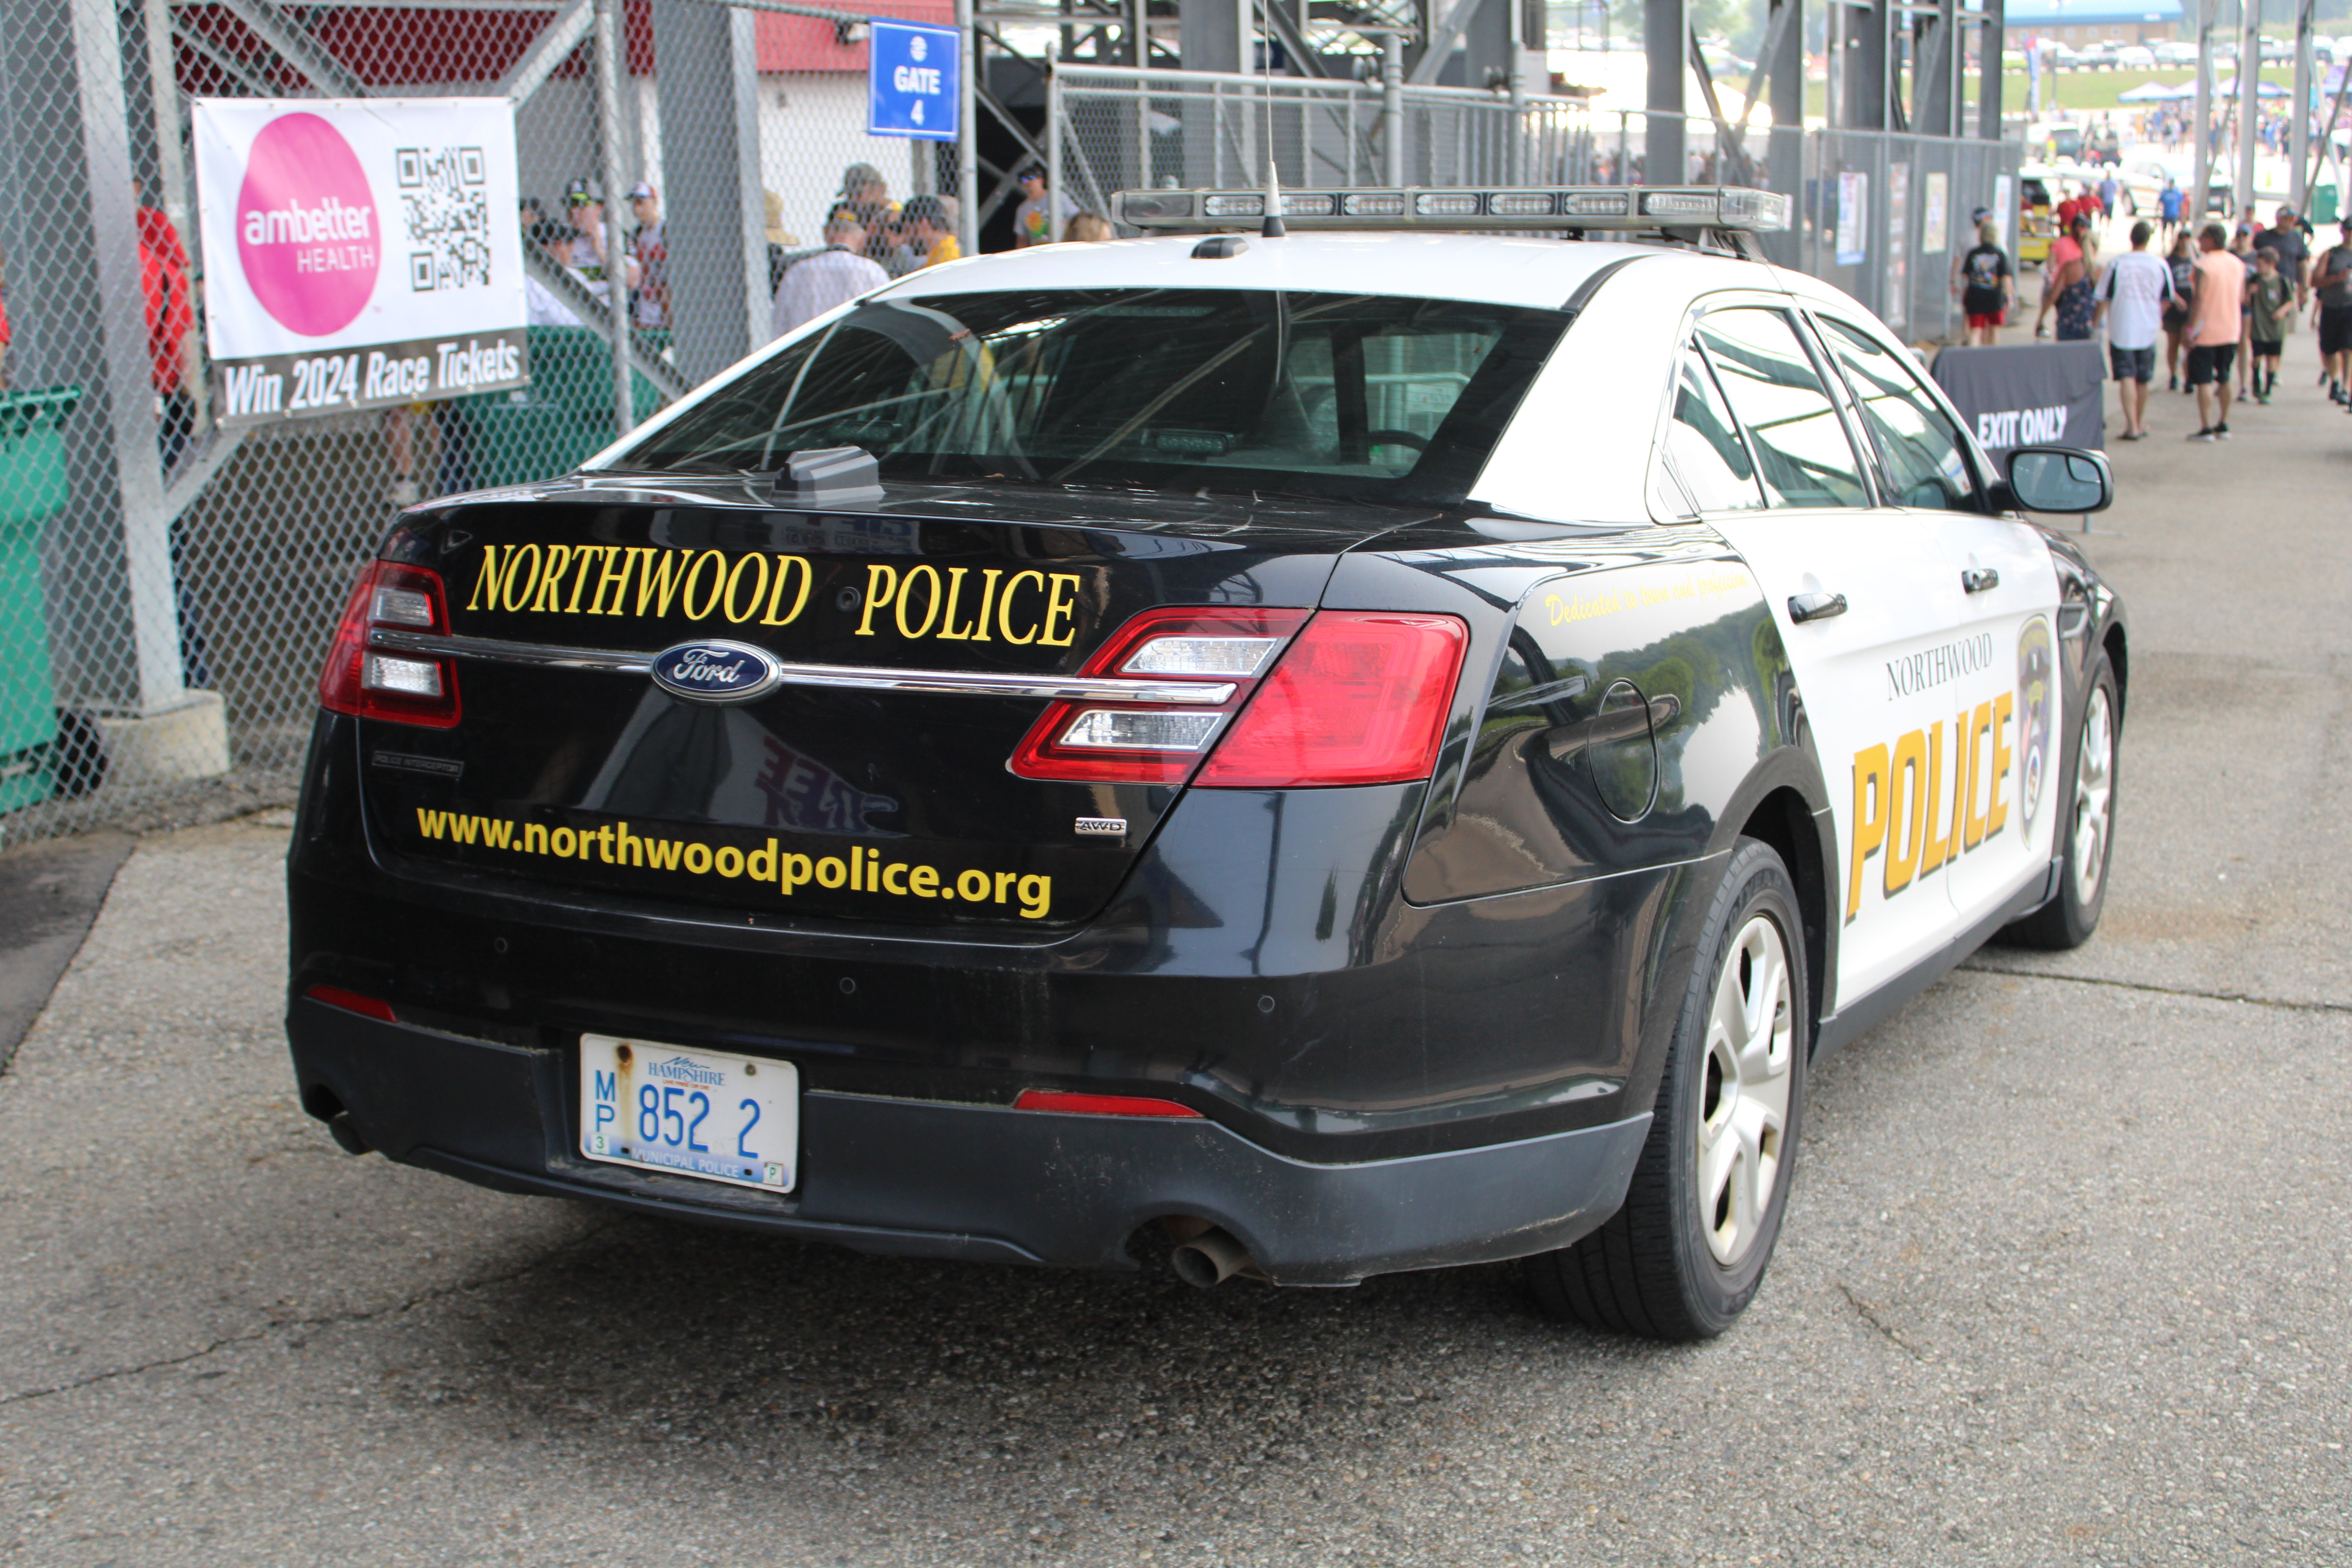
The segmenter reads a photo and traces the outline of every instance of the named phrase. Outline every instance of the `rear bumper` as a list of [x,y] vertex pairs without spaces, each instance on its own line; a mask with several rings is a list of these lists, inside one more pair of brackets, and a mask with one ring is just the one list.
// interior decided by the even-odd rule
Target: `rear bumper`
[[1564,1246],[1596,1227],[1617,1210],[1647,1131],[1648,1115],[1498,1144],[1341,1165],[1287,1159],[1207,1120],[1140,1120],[1056,1114],[816,1090],[803,1095],[800,1189],[784,1197],[587,1162],[575,1153],[573,1062],[566,1050],[509,1046],[362,1017],[310,1000],[294,1001],[287,1023],[304,1103],[317,1112],[340,1107],[370,1144],[394,1159],[509,1192],[581,1197],[646,1212],[836,1243],[864,1251],[1073,1267],[1130,1268],[1125,1241],[1140,1226],[1170,1215],[1208,1219],[1237,1236],[1277,1284],[1344,1284],[1381,1272],[1505,1259]]

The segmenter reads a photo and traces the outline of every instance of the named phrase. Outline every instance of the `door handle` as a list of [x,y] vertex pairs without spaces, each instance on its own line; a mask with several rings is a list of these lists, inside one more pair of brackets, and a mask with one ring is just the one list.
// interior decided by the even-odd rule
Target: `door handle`
[[1961,581],[1965,592],[1971,595],[1990,590],[1999,586],[2000,579],[1997,570],[1990,568],[1967,568],[1961,572]]
[[1841,616],[1846,613],[1849,605],[1843,594],[1816,593],[1793,595],[1787,602],[1791,621],[1798,624]]

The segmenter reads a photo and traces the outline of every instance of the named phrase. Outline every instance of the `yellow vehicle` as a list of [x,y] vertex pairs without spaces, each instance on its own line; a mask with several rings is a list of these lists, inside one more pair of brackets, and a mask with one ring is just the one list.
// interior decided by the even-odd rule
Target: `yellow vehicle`
[[2037,174],[2021,173],[2020,184],[2020,216],[2017,262],[2021,266],[2030,263],[2039,266],[2046,261],[2057,230],[2048,183]]

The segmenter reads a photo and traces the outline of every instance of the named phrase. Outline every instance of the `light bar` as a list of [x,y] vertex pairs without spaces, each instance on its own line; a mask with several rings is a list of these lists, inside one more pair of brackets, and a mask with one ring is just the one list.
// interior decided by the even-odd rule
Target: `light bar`
[[[1279,195],[1286,226],[1297,231],[1420,229],[1436,231],[1656,230],[1664,226],[1780,232],[1791,226],[1791,200],[1787,195],[1739,187],[1714,186],[1666,187],[1573,186],[1484,189],[1421,187],[1285,191]],[[1265,217],[1265,195],[1262,190],[1128,190],[1113,196],[1118,223],[1146,231],[1194,232],[1251,227]]]

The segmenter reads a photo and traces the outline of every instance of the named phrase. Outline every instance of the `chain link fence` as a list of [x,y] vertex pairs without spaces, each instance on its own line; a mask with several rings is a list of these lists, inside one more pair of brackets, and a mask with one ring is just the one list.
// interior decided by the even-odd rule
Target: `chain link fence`
[[[169,820],[289,800],[315,714],[317,671],[352,582],[401,505],[456,490],[530,481],[564,472],[668,400],[767,340],[777,277],[812,247],[852,171],[873,178],[859,198],[885,213],[918,191],[954,195],[953,145],[866,135],[866,17],[947,23],[951,0],[896,0],[848,13],[824,6],[682,0],[466,0],[424,7],[333,0],[294,6],[261,0],[12,0],[0,38],[0,296],[7,320],[0,366],[0,843],[111,821]],[[191,146],[196,99],[431,99],[476,96],[513,100],[521,205],[516,214],[529,279],[530,384],[520,390],[222,429],[222,386],[205,350],[207,274],[230,259],[203,254]],[[628,261],[609,268],[598,246],[607,198]],[[625,272],[619,364],[610,272]],[[877,238],[873,254],[894,272],[917,262]]]
[[1836,282],[1916,342],[1955,339],[1963,324],[1952,282],[1952,261],[1975,243],[1972,216],[1979,207],[1999,216],[2008,249],[2015,255],[2019,146],[1895,133],[1786,129],[1595,108],[1588,100],[1353,80],[1328,80],[1063,65],[1055,69],[1051,100],[1053,183],[1082,208],[1108,214],[1112,192],[1136,187],[1262,186],[1268,147],[1285,188],[1436,185],[1730,184],[1772,190],[1793,197],[1793,228],[1762,239],[1770,260]]

